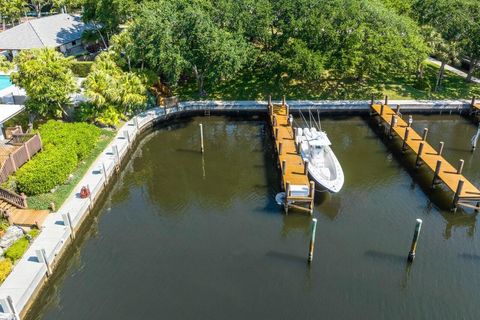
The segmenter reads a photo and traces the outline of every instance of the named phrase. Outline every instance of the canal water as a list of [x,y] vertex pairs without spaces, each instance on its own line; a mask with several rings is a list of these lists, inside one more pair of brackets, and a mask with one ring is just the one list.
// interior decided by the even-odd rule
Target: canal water
[[[469,212],[451,213],[447,208],[452,195],[440,190],[430,191],[431,174],[426,170],[413,170],[413,157],[395,152],[397,144],[382,140],[366,117],[324,118],[321,123],[333,142],[333,148],[343,167],[346,181],[343,190],[338,195],[318,194],[314,215],[318,220],[314,263],[309,267],[306,262],[310,233],[310,215],[294,214],[286,216],[273,200],[280,186],[267,127],[262,118],[238,119],[224,117],[206,117],[182,120],[147,134],[123,169],[121,175],[90,220],[86,235],[77,242],[30,312],[28,319],[58,320],[111,319],[385,319],[479,319],[478,292],[480,285],[480,251],[476,214]],[[444,140],[446,158],[453,163],[465,158],[464,174],[480,187],[480,150],[473,156],[469,151],[469,141],[477,129],[473,124],[460,116],[414,116],[414,127],[420,132],[425,126],[430,129],[429,140],[435,145]],[[406,260],[417,217],[424,220],[415,262],[409,267]],[[204,124],[206,153],[203,158],[199,151],[199,122]]]

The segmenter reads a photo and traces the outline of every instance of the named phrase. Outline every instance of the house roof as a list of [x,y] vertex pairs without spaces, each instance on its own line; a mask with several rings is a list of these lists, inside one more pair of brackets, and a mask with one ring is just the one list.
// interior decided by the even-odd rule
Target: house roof
[[58,47],[64,44],[80,39],[84,31],[90,29],[90,25],[83,22],[80,17],[67,14],[59,14],[51,16],[28,21],[10,29],[4,32],[0,33],[0,50],[19,50],[48,47]]

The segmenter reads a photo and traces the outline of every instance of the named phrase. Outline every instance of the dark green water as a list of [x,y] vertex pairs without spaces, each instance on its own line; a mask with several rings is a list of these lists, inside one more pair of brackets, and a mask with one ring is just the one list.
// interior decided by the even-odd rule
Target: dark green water
[[[455,214],[437,208],[449,202],[452,195],[438,190],[427,196],[421,187],[429,184],[432,174],[411,170],[413,158],[402,159],[378,137],[366,120],[358,117],[323,119],[323,125],[334,144],[334,150],[342,164],[346,179],[344,188],[339,195],[320,195],[314,214],[319,219],[314,263],[308,268],[306,261],[309,239],[310,216],[292,214],[286,217],[274,201],[279,183],[265,124],[261,119],[245,121],[219,117],[208,117],[182,121],[149,134],[135,151],[119,179],[94,216],[85,238],[77,243],[56,277],[34,306],[29,319],[61,320],[100,319],[413,319],[478,319],[480,315],[478,302],[480,283],[480,251],[475,214],[459,212]],[[464,174],[480,187],[480,150],[473,156],[469,151],[469,140],[476,130],[475,126],[459,116],[416,116],[414,126],[420,131],[425,125],[430,128],[429,140],[436,144],[442,139],[446,144],[444,155],[455,164],[460,157],[466,159]],[[415,262],[408,268],[406,261],[416,217],[424,220]],[[201,121],[205,125],[206,153],[204,158],[197,152],[199,144],[198,125]]]

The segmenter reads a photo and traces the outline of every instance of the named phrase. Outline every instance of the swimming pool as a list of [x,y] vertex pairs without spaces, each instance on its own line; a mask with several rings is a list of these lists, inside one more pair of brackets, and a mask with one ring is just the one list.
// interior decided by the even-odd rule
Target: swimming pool
[[0,90],[2,90],[12,85],[12,83],[9,76],[5,75],[0,75]]

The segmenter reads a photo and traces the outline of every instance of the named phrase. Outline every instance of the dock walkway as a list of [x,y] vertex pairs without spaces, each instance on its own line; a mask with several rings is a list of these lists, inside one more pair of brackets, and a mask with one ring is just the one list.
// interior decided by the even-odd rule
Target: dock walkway
[[270,123],[272,128],[272,134],[275,140],[275,148],[278,158],[278,162],[282,172],[282,187],[285,192],[285,201],[284,205],[286,214],[290,208],[313,213],[314,187],[314,183],[309,181],[307,169],[302,158],[298,153],[292,124],[289,118],[289,106],[284,102],[280,105],[273,105],[270,101],[268,106]]
[[459,206],[476,209],[480,208],[480,190],[477,188],[462,175],[463,163],[462,159],[458,169],[449,163],[442,155],[442,147],[437,152],[426,140],[428,129],[426,129],[422,137],[417,133],[402,119],[400,114],[393,110],[387,105],[374,104],[372,107],[373,114],[378,115],[390,130],[390,135],[396,134],[403,142],[403,150],[410,148],[417,156],[416,166],[424,164],[428,166],[434,173],[434,179],[432,185],[437,184],[440,180],[455,194],[452,205],[452,209],[456,209]]

